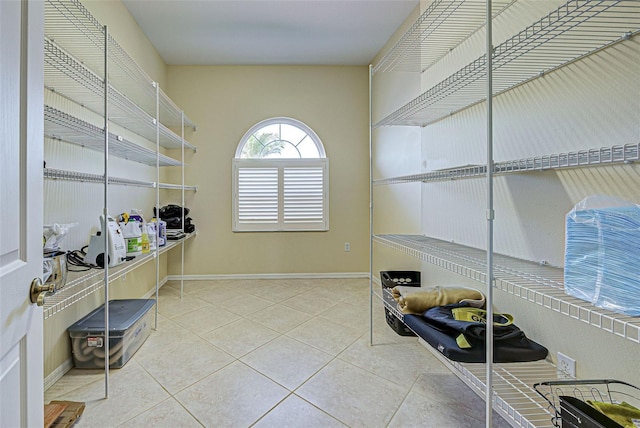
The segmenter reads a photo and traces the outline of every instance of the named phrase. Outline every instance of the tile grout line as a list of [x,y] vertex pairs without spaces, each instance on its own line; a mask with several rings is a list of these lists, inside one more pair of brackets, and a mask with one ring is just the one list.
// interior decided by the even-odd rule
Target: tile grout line
[[[152,405],[147,409],[124,421],[123,424],[137,417],[171,398],[193,418],[200,424],[203,425],[201,421],[186,408],[176,395],[182,392],[197,383],[216,373],[234,363],[238,362],[271,381],[289,391],[289,393],[254,422],[250,425],[254,425],[279,406],[283,401],[292,396],[294,396],[317,409],[324,414],[341,423],[348,426],[342,421],[321,408],[308,401],[295,392],[330,364],[338,360],[375,376],[387,382],[387,380],[366,369],[353,364],[340,357],[348,349],[364,337],[367,333],[366,331],[362,332],[339,351],[335,355],[313,345],[301,341],[294,337],[288,335],[291,331],[309,321],[320,318],[341,327],[342,323],[334,322],[327,312],[336,308],[342,302],[354,302],[345,297],[316,314],[311,314],[294,307],[287,306],[287,307],[310,316],[309,319],[293,326],[288,330],[284,332],[277,331],[265,325],[246,317],[244,314],[238,314],[232,311],[231,312],[240,317],[239,319],[258,324],[271,331],[275,332],[277,336],[238,357],[230,354],[228,352],[205,339],[202,335],[223,327],[232,323],[224,324],[204,333],[197,333],[190,329],[188,325],[183,325],[174,318],[208,308],[216,309],[215,305],[209,302],[205,301],[206,305],[183,313],[178,315],[169,316],[161,313],[164,318],[175,326],[186,331],[210,345],[215,349],[220,352],[231,357],[231,361],[198,380],[174,393],[169,392],[167,388],[162,385],[141,362],[136,360],[136,365],[169,395],[166,399]],[[294,341],[317,350],[323,353],[331,356],[331,358],[306,378],[302,383],[292,390],[279,383],[257,369],[252,367],[240,359],[260,348],[265,346],[277,339],[283,336]],[[248,292],[252,296],[263,300],[270,303],[259,310],[263,310],[274,306],[283,302],[276,302]],[[321,285],[298,292],[289,298],[298,297],[306,293],[311,293],[316,289],[320,289]],[[100,381],[97,378],[95,381],[75,388],[72,391]],[[349,288],[349,292],[357,292],[355,287]],[[189,296],[195,299],[199,298],[195,296]],[[406,394],[401,403],[406,399]]]

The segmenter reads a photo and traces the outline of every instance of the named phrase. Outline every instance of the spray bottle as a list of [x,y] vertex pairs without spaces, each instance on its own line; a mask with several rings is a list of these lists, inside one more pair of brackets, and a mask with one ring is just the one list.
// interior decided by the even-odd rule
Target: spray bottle
[[149,239],[147,225],[143,224],[141,236],[141,244],[142,252],[143,254],[148,253],[149,253],[150,249],[150,241]]
[[141,213],[143,211],[140,209],[131,209],[129,216],[130,221],[135,220],[137,224],[140,229],[141,247],[141,252],[144,254],[149,253],[150,249],[150,244],[147,227],[146,223]]

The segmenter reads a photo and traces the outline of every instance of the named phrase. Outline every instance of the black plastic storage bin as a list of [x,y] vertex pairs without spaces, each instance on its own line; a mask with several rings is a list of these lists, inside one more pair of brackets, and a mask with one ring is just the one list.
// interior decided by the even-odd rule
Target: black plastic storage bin
[[[551,421],[555,427],[562,428],[622,428],[638,418],[640,411],[640,388],[626,382],[610,379],[569,379],[540,382],[533,385],[535,391],[548,402],[549,406],[547,407],[551,414]],[[616,411],[608,415],[595,408],[599,405],[606,408],[612,405],[619,406],[624,410],[616,415]]]
[[588,404],[579,399],[572,396],[560,396],[560,413],[563,428],[625,428],[603,414]]
[[[383,298],[387,304],[395,307],[397,304],[391,295],[389,290],[385,290],[401,285],[405,286],[420,287],[420,271],[381,271],[380,275],[383,291],[382,289]],[[385,319],[390,328],[395,331],[398,335],[405,336],[417,336],[414,332],[406,326],[406,324],[385,306]]]
[[[151,329],[151,309],[156,302],[152,299],[109,300],[109,368],[121,368],[134,354],[149,336]],[[91,369],[104,368],[105,364],[104,304],[68,328],[71,341],[75,368],[87,368]]]
[[414,332],[406,326],[406,324],[390,311],[385,306],[385,315],[386,321],[390,328],[395,331],[398,335],[405,336],[417,336]]
[[419,287],[420,285],[421,273],[418,271],[381,271],[380,275],[382,286],[386,288],[392,288],[399,285],[406,286],[412,286]]

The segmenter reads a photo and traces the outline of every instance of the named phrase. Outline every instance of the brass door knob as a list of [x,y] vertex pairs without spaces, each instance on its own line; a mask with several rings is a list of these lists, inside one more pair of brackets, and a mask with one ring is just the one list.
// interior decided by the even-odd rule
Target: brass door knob
[[43,285],[41,278],[33,278],[30,288],[30,301],[37,304],[37,306],[43,306],[45,302],[45,298],[48,293],[53,292],[55,288],[53,284]]

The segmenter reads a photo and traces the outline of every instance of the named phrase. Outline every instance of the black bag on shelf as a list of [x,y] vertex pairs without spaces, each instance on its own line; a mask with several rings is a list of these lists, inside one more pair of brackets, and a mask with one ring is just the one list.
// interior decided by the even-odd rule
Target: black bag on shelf
[[[170,204],[160,208],[159,212],[159,218],[167,223],[167,229],[182,229],[182,217],[183,207],[176,205]],[[185,207],[184,210],[185,221],[184,230],[187,233],[191,233],[195,231],[195,226],[192,222],[191,218],[186,216],[190,213],[190,209]],[[154,215],[158,216],[156,208],[154,206]]]
[[[160,208],[159,213],[160,218],[166,221],[165,218],[179,217],[180,219],[182,216],[182,212],[183,210],[181,206],[172,204],[170,204]],[[190,212],[189,208],[184,208],[184,212],[185,218]],[[158,215],[154,206],[154,215]]]
[[[422,315],[404,315],[405,324],[446,357],[452,361],[467,362],[486,362],[485,340],[486,325],[481,322],[455,320],[451,309],[467,306],[463,304],[456,304],[431,308]],[[545,347],[527,338],[525,334],[513,322],[506,325],[494,325],[494,363],[537,361],[546,358],[548,351]],[[462,334],[470,346],[462,348],[459,344],[459,338]]]

